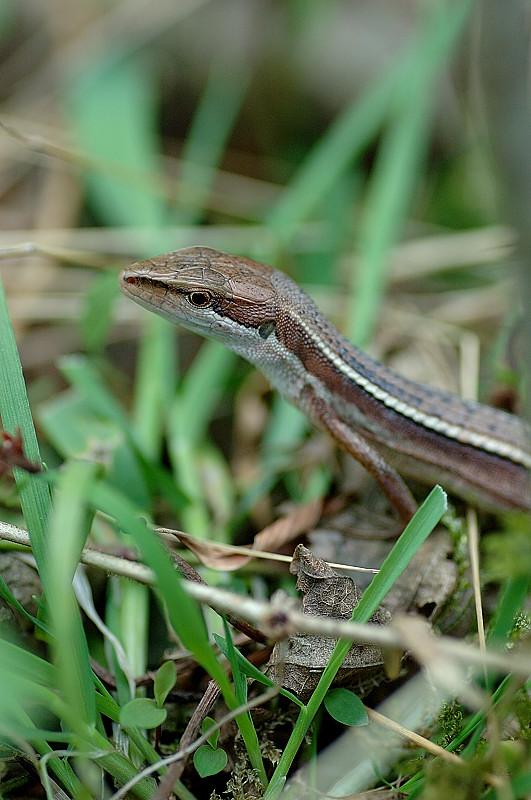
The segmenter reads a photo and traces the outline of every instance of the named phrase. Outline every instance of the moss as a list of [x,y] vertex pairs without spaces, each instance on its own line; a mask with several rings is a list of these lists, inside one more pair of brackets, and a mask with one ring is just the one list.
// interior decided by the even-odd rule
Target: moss
[[528,742],[531,742],[531,696],[523,687],[516,695],[514,699],[513,706],[514,713],[518,720],[520,727],[520,734],[522,738]]
[[422,800],[464,800],[477,800],[481,795],[486,769],[486,765],[483,758],[476,758],[462,765],[454,764],[438,759],[432,761],[426,768],[426,779],[425,788],[422,796]]
[[439,730],[438,743],[444,747],[451,743],[461,731],[463,720],[463,712],[460,703],[456,702],[449,702],[442,705],[438,720]]

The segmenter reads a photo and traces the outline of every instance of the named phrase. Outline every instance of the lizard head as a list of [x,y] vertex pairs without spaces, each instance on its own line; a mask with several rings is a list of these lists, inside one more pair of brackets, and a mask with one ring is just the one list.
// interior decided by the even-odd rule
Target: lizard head
[[250,344],[265,339],[273,329],[277,311],[277,293],[272,278],[274,271],[269,267],[246,258],[225,254],[210,248],[197,246],[175,251],[133,264],[121,273],[121,288],[124,293],[141,305],[172,321],[211,338],[219,339],[229,346],[240,344],[243,338]]

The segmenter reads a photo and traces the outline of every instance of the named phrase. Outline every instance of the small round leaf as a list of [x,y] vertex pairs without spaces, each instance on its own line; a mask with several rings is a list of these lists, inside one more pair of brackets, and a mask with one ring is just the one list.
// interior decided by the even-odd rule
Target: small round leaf
[[159,707],[162,707],[169,693],[175,684],[176,680],[176,668],[173,661],[165,661],[156,672],[154,682],[154,693],[156,702]]
[[120,724],[124,727],[136,727],[149,729],[157,727],[163,723],[166,718],[167,714],[166,710],[160,708],[156,705],[155,701],[147,698],[135,698],[122,707],[120,711]]
[[198,773],[202,778],[216,774],[223,770],[227,763],[227,754],[222,748],[214,749],[209,745],[201,745],[195,752],[193,758],[194,765]]
[[360,698],[350,690],[343,688],[337,688],[329,691],[324,698],[324,704],[327,711],[335,720],[345,725],[352,726],[363,726],[368,724],[368,716],[365,708]]
[[[216,725],[216,723],[214,719],[208,716],[206,716],[201,724],[201,732],[203,735],[208,733],[210,729]],[[215,749],[217,745],[220,734],[220,729],[216,728],[208,737],[208,743],[211,747]]]

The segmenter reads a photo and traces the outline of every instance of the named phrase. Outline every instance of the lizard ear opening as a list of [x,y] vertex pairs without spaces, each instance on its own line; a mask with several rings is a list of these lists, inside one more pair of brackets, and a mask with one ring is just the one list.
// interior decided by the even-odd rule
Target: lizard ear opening
[[275,323],[271,320],[260,325],[258,329],[259,334],[262,339],[266,340],[275,329]]

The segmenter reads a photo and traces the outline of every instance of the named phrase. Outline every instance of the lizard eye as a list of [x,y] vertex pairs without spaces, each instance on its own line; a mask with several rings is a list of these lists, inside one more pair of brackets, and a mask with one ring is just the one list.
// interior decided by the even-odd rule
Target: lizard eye
[[205,308],[211,305],[212,301],[212,296],[210,292],[206,291],[194,291],[189,293],[187,297],[189,302],[194,306],[200,308]]

